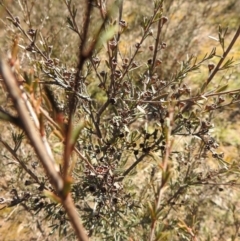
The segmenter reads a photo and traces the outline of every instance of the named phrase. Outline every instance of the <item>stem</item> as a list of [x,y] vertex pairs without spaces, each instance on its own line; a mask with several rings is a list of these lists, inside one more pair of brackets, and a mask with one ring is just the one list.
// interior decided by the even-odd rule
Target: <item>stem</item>
[[64,0],[64,2],[66,5],[68,9],[68,11],[71,17],[72,21],[74,25],[74,30],[78,35],[81,40],[83,40],[83,39],[80,32],[78,28],[78,26],[76,22],[76,16],[74,16],[74,12],[73,14],[70,3],[66,0]]
[[85,17],[83,25],[82,34],[82,39],[79,47],[78,62],[76,76],[74,82],[74,92],[71,97],[71,99],[69,102],[69,121],[68,125],[71,125],[70,120],[72,120],[72,119],[71,115],[74,115],[77,105],[78,101],[77,97],[77,93],[80,92],[81,77],[81,73],[83,68],[83,66],[87,58],[92,55],[91,54],[94,46],[94,44],[87,48],[86,44],[87,42],[87,35],[90,23],[90,17],[92,9],[92,5],[91,2],[86,0],[86,2],[85,0],[87,6],[85,12]]
[[39,184],[40,185],[41,185],[40,181],[39,181],[37,176],[27,167],[23,161],[19,159],[14,150],[4,141],[0,138],[0,141],[5,147],[12,155],[14,158],[22,167],[26,172],[27,173],[31,176],[31,178],[35,180],[35,182]]
[[17,84],[17,82],[14,77],[7,64],[0,58],[0,72],[7,88],[13,100],[15,108],[16,108],[23,125],[23,129],[28,137],[45,169],[47,173],[51,178],[52,184],[57,190],[61,190],[63,187],[63,182],[59,175],[55,169],[54,165],[43,143],[39,133],[36,133],[36,127],[33,122],[26,107],[25,103],[22,98],[22,93],[20,89]]
[[126,171],[122,174],[123,178],[129,174],[134,168],[135,167],[143,160],[146,155],[142,155],[138,158],[137,159]]
[[[166,149],[163,161],[163,163],[158,165],[162,167],[162,181],[159,187],[159,189],[157,197],[155,209],[157,213],[160,207],[160,206],[164,191],[164,187],[166,186],[167,178],[167,176],[165,179],[166,174],[169,172],[168,167],[168,162],[171,151],[171,148],[172,144],[170,139],[171,135],[172,128],[174,116],[174,111],[173,107],[169,107],[169,115],[168,120],[166,138]],[[158,219],[155,218],[152,222],[150,234],[150,241],[153,241],[155,236],[155,232],[156,226]]]
[[[184,102],[195,101],[201,99],[203,99],[205,97],[209,97],[222,95],[231,94],[235,94],[239,92],[240,92],[240,88],[238,89],[232,90],[220,92],[217,93],[205,94],[194,96],[193,97],[181,100],[176,100],[176,104],[180,102]],[[161,103],[169,103],[169,101],[150,100],[137,100],[125,99],[125,101],[133,102],[144,103],[160,104]],[[167,93],[165,97],[164,95],[164,98],[167,97]]]
[[153,72],[156,60],[156,57],[158,52],[158,48],[160,37],[161,32],[163,24],[162,21],[162,19],[159,19],[158,24],[157,39],[156,37],[155,44],[153,57],[151,69],[151,75],[152,73]]
[[63,201],[62,199],[62,204],[66,211],[72,225],[78,238],[78,240],[83,241],[89,241],[89,239],[87,236],[86,230],[85,230],[80,221],[78,213],[76,209],[73,201],[69,193],[66,198]]

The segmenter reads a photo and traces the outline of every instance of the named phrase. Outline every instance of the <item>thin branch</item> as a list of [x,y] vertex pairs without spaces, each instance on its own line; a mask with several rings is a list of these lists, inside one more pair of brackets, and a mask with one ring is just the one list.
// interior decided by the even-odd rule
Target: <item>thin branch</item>
[[154,50],[151,69],[151,73],[152,75],[152,71],[154,70],[155,63],[156,61],[156,57],[158,52],[158,47],[160,39],[160,35],[162,30],[163,24],[163,20],[162,18],[158,20],[158,24],[157,37],[156,37]]
[[[220,92],[208,94],[204,94],[191,97],[186,99],[178,100],[175,101],[176,104],[182,102],[196,101],[202,99],[209,97],[224,95],[229,94],[236,94],[240,92],[240,89],[234,89],[236,90],[232,90]],[[160,100],[137,100],[125,99],[125,101],[130,102],[147,103],[155,104],[159,104],[163,103],[166,104],[170,102],[168,101]],[[163,95],[163,98],[167,97],[168,95],[167,93]]]
[[227,56],[234,45],[240,34],[240,26],[239,26],[233,38],[226,51],[224,52],[222,57],[215,68],[211,73],[205,83],[202,89],[203,92],[204,90],[214,77],[218,71],[219,71],[222,64]]
[[89,238],[88,238],[85,230],[80,221],[78,213],[76,209],[73,201],[69,193],[66,198],[63,201],[62,199],[62,204],[64,207],[67,213],[69,218],[72,225],[75,230],[76,235],[80,241],[89,241]]
[[34,47],[41,56],[46,60],[48,60],[48,58],[40,49],[33,40],[21,26],[19,20],[12,15],[12,14],[6,6],[1,2],[0,3],[6,11],[10,17],[11,18],[7,18],[14,24],[15,27],[19,28],[19,29],[27,38],[31,43],[32,47],[33,45]]
[[26,172],[27,173],[34,179],[36,183],[41,184],[39,180],[38,179],[38,178],[25,164],[22,160],[20,160],[12,148],[4,141],[0,138],[0,141],[5,147],[12,155],[17,162],[19,163]]
[[[162,164],[159,163],[159,167],[160,165],[162,169],[162,175],[161,182],[159,185],[159,186],[156,203],[155,210],[157,212],[159,211],[161,202],[163,197],[164,189],[168,180],[169,172],[169,159],[171,152],[172,145],[171,136],[172,129],[174,117],[174,112],[173,107],[170,106],[169,109],[169,114],[167,126],[166,137],[165,153]],[[155,234],[156,225],[158,220],[156,217],[152,222],[150,234],[150,239],[148,240],[152,241],[154,240]]]
[[88,39],[87,38],[88,31],[90,23],[90,17],[92,9],[93,6],[92,6],[91,2],[86,0],[86,2],[85,0],[87,6],[85,12],[85,17],[83,25],[82,35],[82,39],[79,47],[78,62],[76,75],[74,83],[74,92],[69,103],[69,107],[70,111],[69,115],[69,125],[71,120],[70,116],[73,115],[76,109],[77,104],[77,100],[76,95],[79,91],[81,82],[81,73],[85,62],[88,57],[91,56],[95,43],[95,40],[88,48],[86,45]]
[[9,122],[19,127],[20,128],[22,128],[23,127],[21,121],[18,117],[12,115],[6,111],[1,107],[0,108],[0,120],[8,121]]
[[145,156],[146,158],[146,155],[142,155],[138,158],[136,158],[137,160],[126,170],[125,170],[120,178],[121,182],[125,176],[126,177],[139,163],[144,159]]
[[[118,23],[119,25],[119,23],[122,19],[123,5],[123,1],[125,0],[118,0],[119,12]],[[121,34],[120,33],[119,31],[117,35],[116,41],[119,42]]]
[[[71,17],[72,21],[73,25],[74,23],[74,27],[73,31],[75,31],[78,35],[81,40],[83,40],[83,39],[79,30],[78,26],[76,22],[76,15],[74,14],[77,14],[73,12],[74,8],[72,10],[71,7],[71,2],[67,1],[69,0],[64,0],[64,2],[66,5],[68,9],[68,11]],[[76,9],[75,10],[76,12]]]

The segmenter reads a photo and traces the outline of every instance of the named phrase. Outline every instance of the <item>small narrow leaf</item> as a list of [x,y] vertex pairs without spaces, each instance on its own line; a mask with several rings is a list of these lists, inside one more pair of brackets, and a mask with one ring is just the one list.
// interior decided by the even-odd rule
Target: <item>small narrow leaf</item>
[[208,36],[209,38],[214,40],[218,42],[220,40],[218,39],[217,38],[212,36]]
[[67,20],[68,26],[70,29],[75,31],[74,25],[70,17],[67,17]]
[[228,84],[225,85],[220,87],[214,92],[218,93],[224,91],[228,88]]
[[61,203],[61,200],[57,195],[50,191],[46,190],[44,190],[44,195],[52,200],[53,202],[57,203]]

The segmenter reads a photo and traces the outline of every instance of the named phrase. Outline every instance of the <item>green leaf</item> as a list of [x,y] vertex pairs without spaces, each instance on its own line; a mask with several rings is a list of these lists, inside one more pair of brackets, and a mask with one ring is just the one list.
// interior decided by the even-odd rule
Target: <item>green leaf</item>
[[217,93],[224,91],[228,88],[228,84],[225,85],[220,87],[214,92]]
[[152,203],[150,202],[146,203],[148,204],[148,208],[149,212],[150,215],[152,220],[156,220],[156,214],[154,209],[155,209],[152,205]]
[[165,98],[169,95],[169,92],[165,93],[164,93],[160,95],[153,98],[153,101],[155,101]]
[[75,31],[74,25],[70,17],[67,17],[67,22],[69,26],[68,26],[71,30]]
[[131,134],[131,142],[134,142],[138,140],[141,136],[142,135],[138,132],[140,131],[134,130],[133,130]]
[[233,67],[232,63],[233,65],[234,62],[232,57],[231,59],[227,60],[225,64],[224,62],[224,65],[220,68],[219,69],[219,70],[223,70]]
[[77,13],[77,9],[74,4],[72,8],[73,18],[75,18]]

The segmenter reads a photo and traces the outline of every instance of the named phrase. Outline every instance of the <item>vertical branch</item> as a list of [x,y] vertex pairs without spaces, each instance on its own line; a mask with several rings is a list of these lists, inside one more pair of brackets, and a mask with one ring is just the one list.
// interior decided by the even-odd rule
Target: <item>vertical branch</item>
[[[164,187],[166,186],[170,173],[169,172],[169,162],[168,164],[170,154],[171,152],[172,145],[171,136],[172,129],[174,117],[174,111],[173,107],[169,107],[169,115],[167,119],[166,117],[166,137],[165,154],[164,156],[162,165],[160,165],[160,166],[162,170],[162,176],[160,185],[159,185],[157,197],[155,204],[155,212],[158,212],[159,210],[163,195],[164,191]],[[150,239],[148,240],[152,241],[154,240],[154,236],[157,223],[158,219],[157,221],[156,215],[153,221],[152,219],[152,222],[150,234]]]
[[[88,32],[90,23],[90,17],[92,9],[92,5],[91,1],[86,0],[86,5],[87,5],[85,13],[85,17],[83,26],[82,35],[82,40],[79,47],[79,60],[77,68],[77,73],[81,73],[80,72],[82,69],[83,65],[85,61],[88,58],[89,54],[89,50],[88,52],[86,48],[87,36]],[[78,81],[80,76],[78,75],[76,75],[75,84],[76,86],[76,81]]]
[[69,102],[69,114],[68,123],[65,135],[66,135],[65,140],[65,147],[63,161],[63,171],[64,179],[66,179],[70,160],[70,156],[73,149],[71,142],[72,128],[74,115],[78,104],[78,100],[77,93],[80,92],[81,77],[81,73],[83,68],[84,63],[91,53],[92,49],[92,46],[89,47],[89,49],[85,50],[87,41],[87,37],[90,21],[90,16],[92,8],[92,6],[91,1],[86,0],[86,6],[85,17],[83,25],[80,44],[79,48],[79,52],[77,70],[74,83],[74,89],[71,98]]
[[164,172],[166,172],[168,167],[168,162],[171,151],[171,139],[170,141],[172,129],[174,117],[174,107],[170,106],[168,112],[169,112],[168,115],[169,115],[167,119],[166,117],[166,129],[167,127],[166,136],[166,150],[165,155],[163,161],[162,167]]
[[70,109],[69,116],[69,123],[72,122],[72,117],[70,116],[74,115],[77,105],[78,100],[77,99],[77,94],[80,90],[81,74],[84,63],[91,53],[92,49],[92,46],[91,46],[87,49],[86,50],[87,36],[90,23],[90,15],[92,10],[92,6],[91,1],[86,0],[86,7],[85,16],[82,33],[81,38],[82,39],[80,43],[79,50],[78,61],[77,70],[74,83],[74,92],[71,99],[69,103],[69,111]]
[[63,157],[63,173],[64,181],[66,180],[68,173],[68,168],[70,163],[70,159],[71,153],[73,149],[73,143],[71,143],[71,139],[73,127],[73,122],[72,124],[73,119],[73,115],[72,114],[69,118],[69,119],[66,132],[65,133],[65,145]]
[[[118,0],[119,4],[119,12],[118,25],[122,19],[123,5],[123,1],[125,0]],[[121,36],[119,31],[117,37],[117,43],[120,39],[120,35]]]
[[155,64],[158,51],[160,38],[161,33],[163,25],[167,22],[167,18],[165,17],[161,17],[161,19],[159,19],[158,24],[157,36],[155,42],[154,51],[153,56],[151,69],[150,73],[151,75],[154,69]]
[[[64,171],[64,178],[66,178],[67,174],[67,170],[69,166],[71,152],[73,151],[74,146],[72,146],[71,139],[72,132],[73,126],[73,122],[74,116],[78,102],[78,95],[81,90],[80,87],[82,79],[82,72],[83,66],[86,60],[91,57],[92,54],[95,47],[105,24],[106,18],[104,21],[96,34],[96,35],[93,41],[87,47],[87,37],[89,29],[90,21],[90,17],[92,10],[92,5],[91,1],[85,1],[87,2],[87,6],[85,14],[85,18],[83,26],[82,40],[79,47],[79,55],[78,62],[77,71],[74,83],[74,89],[73,93],[69,102],[69,116],[67,128],[66,133],[65,145],[64,156],[64,161],[63,165]],[[99,136],[101,136],[101,133],[99,129],[97,129]]]
[[74,205],[74,203],[69,193],[66,198],[62,201],[62,205],[63,205],[67,213],[71,223],[75,231],[75,233],[78,238],[78,240],[83,241],[89,241],[89,239],[87,236],[86,231],[82,225],[79,218],[78,213]]

